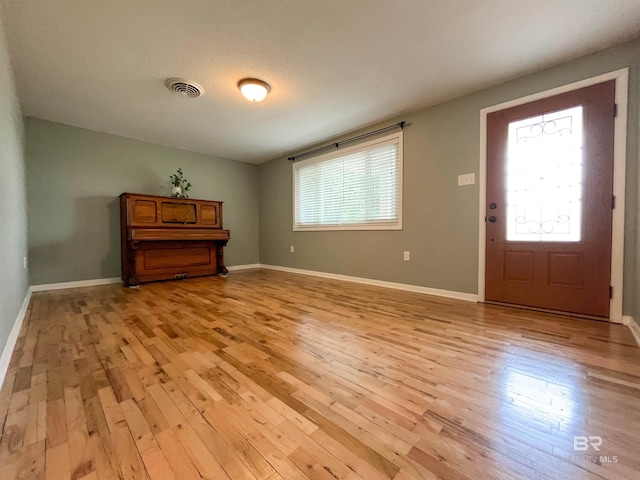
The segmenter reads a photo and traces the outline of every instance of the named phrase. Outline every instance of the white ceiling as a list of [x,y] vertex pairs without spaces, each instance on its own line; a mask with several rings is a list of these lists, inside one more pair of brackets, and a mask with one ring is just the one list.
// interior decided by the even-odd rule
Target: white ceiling
[[[3,15],[23,109],[26,115],[241,161],[261,163],[313,143],[399,113],[433,105],[639,36],[640,0],[152,0],[3,0]],[[266,100],[258,104],[247,103],[235,85],[243,77],[258,77],[273,86]],[[203,85],[206,95],[197,99],[182,98],[165,89],[164,82],[167,77],[184,77]]]

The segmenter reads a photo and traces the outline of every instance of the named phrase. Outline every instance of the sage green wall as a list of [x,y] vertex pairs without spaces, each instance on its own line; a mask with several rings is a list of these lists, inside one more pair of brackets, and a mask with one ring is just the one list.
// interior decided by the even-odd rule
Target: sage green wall
[[[638,286],[635,279],[636,229],[639,207],[636,199],[638,180],[638,75],[640,42],[636,41],[564,64],[485,90],[423,110],[406,114],[372,126],[367,131],[403,120],[409,123],[404,135],[404,229],[400,231],[354,232],[292,232],[292,167],[286,158],[277,159],[260,166],[260,257],[262,263],[370,278],[469,293],[477,293],[478,257],[478,228],[479,194],[478,185],[457,187],[457,175],[479,171],[480,109],[624,67],[630,67],[630,105],[629,114],[625,267],[625,312],[631,313]],[[411,262],[403,261],[403,250],[411,251]],[[295,253],[290,253],[290,245],[295,245]]]
[[191,197],[224,201],[224,226],[231,231],[231,239],[224,253],[227,266],[258,263],[258,166],[252,165],[37,119],[26,117],[26,142],[30,272],[32,285],[120,276],[119,202],[118,195],[123,192],[154,194],[168,194],[168,176],[180,166],[192,184]]
[[3,181],[0,190],[0,217],[2,226],[0,230],[0,300],[0,354],[4,349],[10,332],[15,321],[29,286],[28,272],[23,265],[23,257],[27,255],[27,232],[25,178],[23,151],[23,129],[21,113],[13,79],[11,64],[5,40],[5,34],[0,11],[0,168],[3,173]]
[[[636,195],[636,209],[634,213],[627,216],[628,225],[635,226],[635,242],[633,251],[635,251],[635,277],[632,288],[628,293],[633,299],[634,304],[632,313],[636,322],[640,325],[640,220],[640,127],[640,113],[639,113],[636,127],[637,141],[637,156],[633,157],[631,151],[629,162],[637,161],[636,166],[636,181],[635,185]],[[631,84],[630,88],[636,90],[640,96],[640,79],[636,85]],[[630,122],[629,128],[633,130],[633,122]],[[640,57],[640,45],[636,54]],[[629,245],[629,252],[633,246]],[[627,260],[626,265],[630,264]]]

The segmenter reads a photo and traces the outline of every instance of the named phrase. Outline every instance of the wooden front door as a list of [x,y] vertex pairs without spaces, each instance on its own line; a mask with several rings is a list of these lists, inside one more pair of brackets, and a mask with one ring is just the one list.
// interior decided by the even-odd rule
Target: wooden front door
[[615,81],[610,81],[489,114],[487,120],[486,276],[486,300],[609,318],[610,301],[613,189],[613,148],[615,105]]

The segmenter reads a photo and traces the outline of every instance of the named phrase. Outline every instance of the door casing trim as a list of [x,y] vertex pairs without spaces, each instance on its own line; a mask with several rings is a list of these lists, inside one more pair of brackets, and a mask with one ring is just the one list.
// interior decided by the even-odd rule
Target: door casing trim
[[614,180],[613,191],[617,201],[613,212],[612,227],[611,284],[613,288],[613,296],[610,302],[609,320],[616,323],[622,323],[623,274],[624,261],[625,182],[628,96],[628,67],[600,75],[484,108],[480,110],[480,147],[479,170],[479,225],[478,302],[485,302],[486,246],[486,225],[485,220],[486,212],[487,114],[586,87],[611,80],[615,80],[615,101],[617,105],[617,115],[614,122]]

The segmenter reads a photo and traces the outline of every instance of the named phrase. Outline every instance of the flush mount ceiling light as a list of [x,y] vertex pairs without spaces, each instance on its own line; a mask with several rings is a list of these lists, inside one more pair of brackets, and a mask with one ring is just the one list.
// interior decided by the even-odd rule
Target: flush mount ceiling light
[[175,93],[179,95],[192,98],[196,98],[204,94],[204,89],[198,84],[194,82],[180,78],[168,78],[165,83],[168,88]]
[[244,97],[253,102],[259,102],[263,100],[267,95],[270,92],[271,88],[267,83],[261,80],[252,78],[247,78],[239,81],[238,86],[242,93]]

